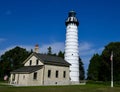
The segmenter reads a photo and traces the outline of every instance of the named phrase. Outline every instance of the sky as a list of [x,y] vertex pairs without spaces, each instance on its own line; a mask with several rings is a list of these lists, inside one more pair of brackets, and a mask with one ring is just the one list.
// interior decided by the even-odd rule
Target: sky
[[28,50],[34,49],[35,44],[39,44],[40,52],[42,53],[46,53],[49,46],[53,47],[52,48],[53,53],[56,53],[61,50],[64,51],[66,30],[65,21],[67,19],[69,11],[74,10],[77,14],[76,16],[81,24],[78,27],[79,33],[78,31],[79,39],[79,53],[82,60],[84,64],[85,70],[87,70],[89,63],[89,61],[93,55],[97,53],[101,54],[101,53],[106,45],[111,42],[115,42],[120,40],[120,1],[118,0],[0,0],[0,55],[4,54],[4,52],[9,50],[15,47],[15,46],[19,46]]

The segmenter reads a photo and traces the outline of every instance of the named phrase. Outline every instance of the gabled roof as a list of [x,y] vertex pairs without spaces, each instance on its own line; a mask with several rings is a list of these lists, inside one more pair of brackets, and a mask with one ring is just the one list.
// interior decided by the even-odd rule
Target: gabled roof
[[18,69],[12,71],[11,73],[21,73],[25,74],[34,72],[42,68],[43,66],[44,65],[39,65],[37,66],[25,66]]
[[41,59],[42,59],[44,64],[49,64],[56,65],[69,66],[70,64],[62,58],[60,57],[47,55],[38,53],[36,53],[37,56]]
[[22,63],[26,63],[28,60],[29,59],[34,55],[35,56],[44,64],[51,65],[63,66],[67,66],[67,67],[71,65],[71,64],[64,60],[63,58],[55,56],[48,55],[44,54],[36,53],[35,52],[33,53]]

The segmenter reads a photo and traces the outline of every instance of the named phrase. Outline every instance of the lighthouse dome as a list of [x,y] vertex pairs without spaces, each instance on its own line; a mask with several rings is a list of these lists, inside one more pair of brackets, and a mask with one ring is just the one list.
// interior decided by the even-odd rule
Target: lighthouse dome
[[73,23],[71,24],[76,24],[78,27],[79,23],[79,22],[77,18],[76,19],[76,15],[75,11],[70,11],[68,15],[68,17],[65,23],[66,25],[67,27],[67,25]]

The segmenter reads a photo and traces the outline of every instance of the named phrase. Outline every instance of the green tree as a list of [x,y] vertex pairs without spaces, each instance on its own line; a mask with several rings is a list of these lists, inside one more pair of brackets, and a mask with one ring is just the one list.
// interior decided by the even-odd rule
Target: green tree
[[47,54],[50,55],[52,55],[52,48],[50,46],[47,48],[48,50]]
[[46,49],[48,49],[47,55],[56,56],[58,55],[55,53],[53,55],[52,50],[52,48],[50,46]]
[[113,42],[109,43],[109,44],[105,46],[104,50],[103,50],[101,55],[96,54],[91,58],[88,70],[88,79],[92,80],[105,81],[110,81],[111,79],[111,59],[110,61],[111,52],[113,52],[113,69],[114,81],[120,81],[120,42]]
[[112,42],[110,43],[106,46],[105,47],[104,51],[103,49],[102,55],[101,55],[104,60],[104,62],[106,65],[107,66],[103,67],[105,71],[106,69],[106,72],[104,73],[106,80],[110,80],[110,76],[111,66],[110,68],[111,64],[110,58],[112,50],[113,52],[113,65],[114,77],[114,81],[120,81],[120,42]]
[[64,60],[64,52],[60,51],[58,53],[58,57],[62,57]]
[[88,69],[88,76],[87,74],[88,78],[86,79],[91,80],[98,81],[99,79],[99,75],[100,77],[99,73],[101,65],[101,62],[102,60],[99,54],[94,54],[90,61],[90,63]]
[[84,80],[85,78],[85,74],[84,65],[80,57],[79,60],[79,76],[80,74],[79,78],[80,80]]
[[0,77],[3,78],[3,76],[7,74],[8,76],[10,74],[10,70],[11,71],[18,68],[22,66],[22,62],[33,52],[29,52],[25,49],[17,46],[17,47],[14,48],[8,51],[7,51],[2,55],[1,55],[0,59],[1,57],[0,62],[0,69],[1,67],[0,72]]

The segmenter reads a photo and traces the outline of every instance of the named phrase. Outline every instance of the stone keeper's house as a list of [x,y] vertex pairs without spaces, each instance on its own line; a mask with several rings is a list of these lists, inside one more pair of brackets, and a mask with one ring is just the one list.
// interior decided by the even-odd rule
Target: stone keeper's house
[[45,85],[68,85],[70,83],[69,68],[70,64],[60,57],[55,56],[51,56],[47,55],[34,52],[34,53],[31,54],[24,62],[24,67],[22,67],[11,72],[10,80],[10,84],[14,85],[23,86],[28,86]]

